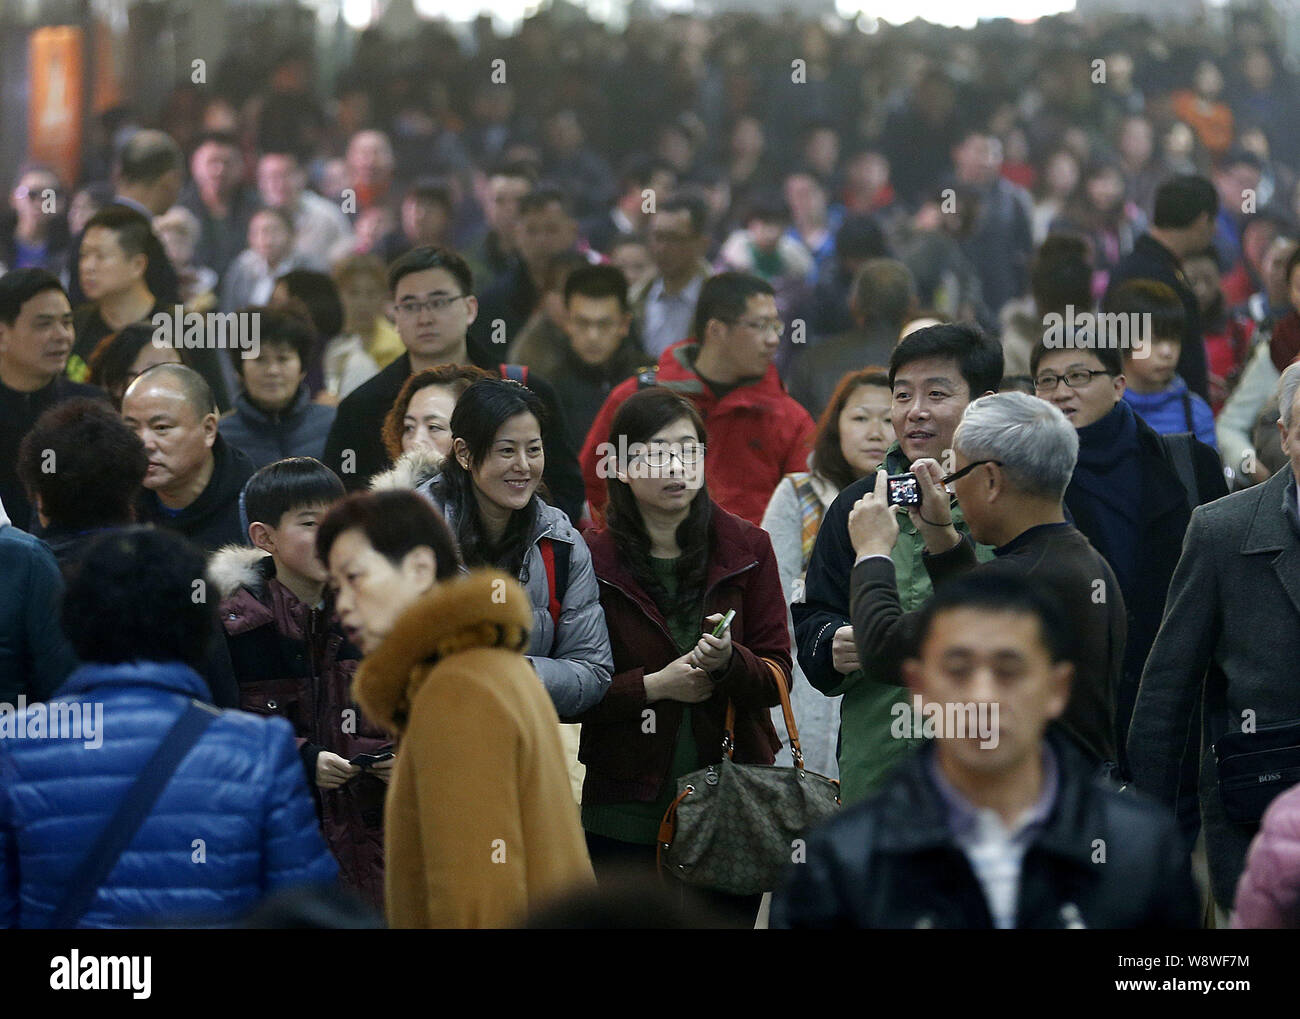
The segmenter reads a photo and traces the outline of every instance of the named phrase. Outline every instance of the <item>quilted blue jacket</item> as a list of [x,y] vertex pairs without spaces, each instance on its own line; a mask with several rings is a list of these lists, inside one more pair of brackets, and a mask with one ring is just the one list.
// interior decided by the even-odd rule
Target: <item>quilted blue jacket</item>
[[[338,870],[321,837],[290,724],[283,719],[224,710],[185,757],[145,821],[100,888],[79,926],[98,928],[229,924],[271,893],[290,886],[334,882]],[[40,705],[28,709],[24,734],[16,716],[0,717],[0,927],[44,928],[61,899],[65,886],[144,765],[191,698],[207,700],[207,686],[196,672],[181,663],[134,662],[115,665],[84,665],[75,670],[53,700],[65,720],[82,711],[83,725],[103,712],[92,738],[36,738],[31,731]]]

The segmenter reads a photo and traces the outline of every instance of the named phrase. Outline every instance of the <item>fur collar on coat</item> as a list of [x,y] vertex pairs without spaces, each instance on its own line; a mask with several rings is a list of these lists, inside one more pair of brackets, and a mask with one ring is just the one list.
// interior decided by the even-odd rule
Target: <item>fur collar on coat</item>
[[479,569],[439,583],[404,612],[382,644],[363,661],[355,679],[353,695],[365,713],[396,735],[405,730],[411,704],[428,675],[430,666],[457,652],[480,647],[494,647],[521,653],[528,647],[533,613],[528,596],[518,582],[499,570]]

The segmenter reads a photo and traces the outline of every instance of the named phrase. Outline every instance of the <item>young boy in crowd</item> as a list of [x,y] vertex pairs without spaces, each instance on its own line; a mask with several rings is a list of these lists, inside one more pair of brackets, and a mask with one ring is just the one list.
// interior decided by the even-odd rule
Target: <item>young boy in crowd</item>
[[[220,596],[220,614],[240,691],[240,707],[249,712],[287,717],[293,725],[310,786],[314,791],[325,840],[339,862],[343,882],[378,909],[383,905],[383,801],[393,759],[373,760],[391,749],[383,732],[363,716],[350,697],[351,681],[361,656],[338,624],[326,584],[328,573],[315,554],[316,526],[331,505],[346,494],[339,477],[317,460],[300,456],[265,465],[250,478],[243,493],[252,548],[230,544],[212,555],[209,572]],[[354,764],[359,755],[370,756]]]
[[1126,316],[1129,342],[1123,350],[1124,374],[1128,384],[1122,398],[1159,434],[1193,432],[1196,438],[1217,450],[1213,411],[1203,398],[1191,391],[1176,371],[1180,354],[1186,314],[1180,299],[1169,286],[1154,280],[1140,279],[1130,281],[1117,288],[1105,302],[1104,314]]

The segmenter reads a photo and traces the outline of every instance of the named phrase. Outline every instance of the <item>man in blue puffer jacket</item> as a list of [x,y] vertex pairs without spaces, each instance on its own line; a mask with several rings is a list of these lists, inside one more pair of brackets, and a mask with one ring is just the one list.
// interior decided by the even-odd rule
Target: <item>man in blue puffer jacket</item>
[[[207,685],[194,669],[204,658],[216,599],[206,599],[203,556],[197,548],[172,533],[143,527],[110,532],[92,543],[69,580],[63,607],[63,626],[82,662],[50,703],[15,712],[0,710],[0,927],[48,927],[72,877],[163,738],[192,700],[210,701]],[[288,721],[226,710],[218,715],[182,760],[150,812],[100,886],[76,926],[98,928],[231,924],[271,893],[290,887],[334,882],[338,870],[321,837]]]

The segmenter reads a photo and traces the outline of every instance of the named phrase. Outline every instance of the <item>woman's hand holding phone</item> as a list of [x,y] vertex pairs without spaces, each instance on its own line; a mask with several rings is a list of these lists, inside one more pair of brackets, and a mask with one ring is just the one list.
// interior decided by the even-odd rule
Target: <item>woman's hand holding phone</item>
[[335,753],[323,749],[317,756],[316,769],[316,783],[320,789],[334,789],[338,788],[360,773],[361,769]]
[[[725,671],[730,665],[733,649],[729,625],[717,636],[709,632],[703,633],[692,654],[693,664],[709,673],[719,673]],[[717,628],[724,620],[723,614],[716,613],[706,617],[704,621],[712,628]]]
[[686,703],[699,703],[711,698],[715,686],[707,673],[694,665],[691,660],[696,651],[692,651],[671,662],[662,669],[643,677],[647,702],[651,703],[662,700],[674,700]]

